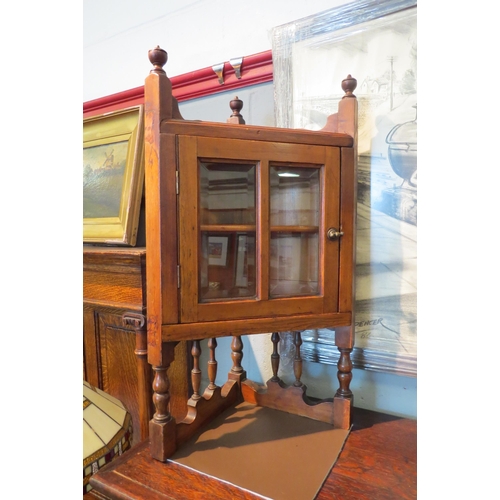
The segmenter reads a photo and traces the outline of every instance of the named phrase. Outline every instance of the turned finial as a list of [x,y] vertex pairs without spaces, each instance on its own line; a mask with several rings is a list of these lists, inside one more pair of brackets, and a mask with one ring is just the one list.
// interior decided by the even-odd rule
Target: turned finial
[[155,49],[148,50],[148,56],[150,61],[154,67],[149,73],[166,74],[162,67],[166,64],[168,59],[168,55],[166,51],[162,49],[157,45]]
[[238,98],[236,95],[234,99],[230,101],[230,107],[232,111],[232,115],[227,119],[227,123],[244,124],[245,124],[245,121],[240,113],[241,110],[243,106],[243,101]]
[[357,86],[357,80],[354,78],[349,74],[346,79],[342,80],[342,89],[344,90],[345,94],[342,98],[356,97],[353,93]]

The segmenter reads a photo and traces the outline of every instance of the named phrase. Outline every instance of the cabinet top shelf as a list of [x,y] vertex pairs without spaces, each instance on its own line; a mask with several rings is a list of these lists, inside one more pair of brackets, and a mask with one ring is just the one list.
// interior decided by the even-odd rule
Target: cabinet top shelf
[[212,137],[261,141],[299,144],[304,144],[324,146],[349,147],[353,147],[353,138],[349,134],[329,132],[304,130],[298,129],[285,129],[281,128],[247,125],[241,125],[230,127],[226,124],[214,122],[206,122],[171,119],[165,120],[161,123],[161,133],[167,133],[183,135],[192,135],[200,137]]

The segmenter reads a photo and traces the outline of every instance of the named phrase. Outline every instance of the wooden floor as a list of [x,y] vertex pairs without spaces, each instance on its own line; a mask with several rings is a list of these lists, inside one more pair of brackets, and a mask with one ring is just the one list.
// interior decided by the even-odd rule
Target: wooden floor
[[[417,421],[355,408],[353,419],[353,428],[336,464],[329,475],[316,500],[412,500],[417,498]],[[152,459],[149,455],[148,442],[136,446],[103,469],[91,480],[95,490],[84,496],[85,500],[101,499],[190,500],[255,500],[261,497],[189,470],[173,463],[163,464]]]

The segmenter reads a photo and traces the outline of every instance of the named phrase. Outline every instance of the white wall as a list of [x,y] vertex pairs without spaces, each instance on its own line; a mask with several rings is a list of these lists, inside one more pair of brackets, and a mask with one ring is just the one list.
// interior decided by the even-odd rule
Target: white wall
[[[83,102],[141,86],[151,67],[146,53],[158,44],[170,54],[165,70],[170,77],[207,67],[234,57],[250,55],[271,49],[270,31],[275,27],[348,2],[341,0],[254,0],[250,2],[238,0],[84,0]],[[351,387],[355,395],[355,406],[416,418],[416,379],[354,369]],[[245,338],[244,366],[250,378],[262,382],[271,376],[269,359],[271,344],[264,335]],[[336,366],[305,362],[303,381],[308,387],[310,396],[326,397],[333,395],[337,387]],[[194,111],[188,102],[182,104],[181,111],[186,119],[195,118],[222,122],[230,113],[229,107],[224,112],[223,119],[210,110],[210,97],[199,100],[201,115],[191,116]],[[219,359],[219,378],[222,379],[230,367],[229,360]],[[258,117],[248,123],[268,125],[269,115],[264,123],[258,123]],[[243,115],[248,119],[244,108]]]
[[84,0],[83,5],[83,67],[84,73],[83,102],[140,86],[152,67],[147,56],[148,50],[158,45],[168,52],[169,60],[165,68],[169,77],[175,76],[224,62],[234,57],[250,55],[271,49],[270,31],[275,27],[346,3],[344,0],[120,0]]

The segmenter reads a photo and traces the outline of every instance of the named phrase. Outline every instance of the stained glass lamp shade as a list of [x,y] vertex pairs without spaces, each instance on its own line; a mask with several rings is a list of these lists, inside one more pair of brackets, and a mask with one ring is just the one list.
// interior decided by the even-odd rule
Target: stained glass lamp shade
[[84,380],[83,385],[83,490],[84,494],[92,489],[89,483],[90,477],[106,464],[112,461],[115,457],[120,455],[131,446],[132,434],[132,423],[131,416],[120,401],[99,389],[92,386]]

